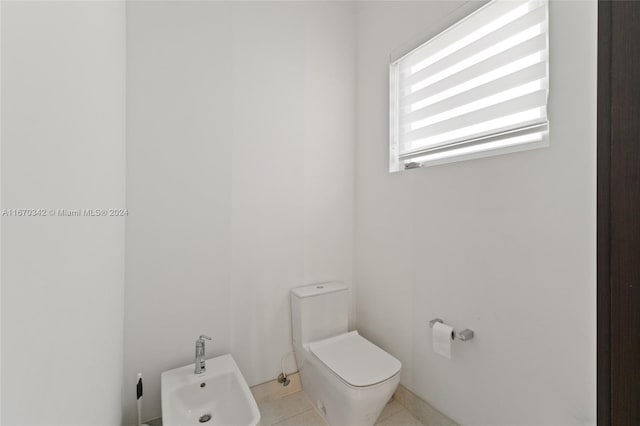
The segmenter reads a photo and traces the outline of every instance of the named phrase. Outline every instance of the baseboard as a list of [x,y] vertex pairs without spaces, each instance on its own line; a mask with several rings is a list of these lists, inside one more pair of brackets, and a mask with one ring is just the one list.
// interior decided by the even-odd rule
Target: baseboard
[[416,418],[426,426],[459,426],[452,420],[440,412],[428,403],[410,391],[402,385],[399,385],[394,395],[394,399],[403,406]]
[[274,380],[251,387],[251,391],[257,403],[260,403],[282,398],[293,393],[301,391],[302,387],[298,371],[295,373],[290,373],[287,377],[291,382],[286,386],[284,386],[276,380]]

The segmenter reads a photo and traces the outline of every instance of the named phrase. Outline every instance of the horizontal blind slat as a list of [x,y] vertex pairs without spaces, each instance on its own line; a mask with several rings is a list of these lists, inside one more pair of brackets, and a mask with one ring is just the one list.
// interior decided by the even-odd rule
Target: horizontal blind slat
[[[405,146],[403,150],[399,151],[401,155],[420,149],[440,147],[454,146],[459,143],[473,139],[480,138],[488,134],[490,132],[482,131],[469,131],[462,136],[445,138],[443,141],[434,141],[410,148]],[[547,120],[540,120],[536,113],[535,115],[530,114],[531,118],[523,120],[519,116],[517,121],[519,126],[515,126],[509,122],[509,124],[503,124],[504,122],[489,123],[492,124],[491,133],[500,133],[507,132],[519,129],[542,124],[547,122]],[[509,119],[508,115],[505,119]]]
[[419,88],[426,87],[446,77],[460,71],[499,53],[506,51],[546,31],[545,25],[543,25],[546,14],[544,8],[538,8],[513,22],[487,35],[471,44],[415,73],[411,72],[411,67],[404,63],[401,64],[400,71],[403,82],[403,87],[411,88],[415,86]]
[[436,83],[409,95],[402,95],[404,85],[403,81],[399,81],[400,106],[404,108],[413,104],[446,92],[447,91],[465,84],[474,80],[488,81],[510,73],[539,62],[546,61],[546,35],[542,34],[519,45],[508,51],[499,54]]
[[544,106],[546,103],[546,88],[527,95],[478,110],[473,112],[412,131],[401,135],[400,144],[413,144],[422,139],[430,138],[462,128],[497,119],[520,112],[525,111]]
[[449,52],[456,49],[456,47],[461,48],[467,45],[475,39],[474,35],[478,34],[484,27],[490,26],[489,30],[493,28],[498,27],[503,23],[499,19],[515,10],[524,6],[528,1],[506,1],[496,3],[482,7],[472,14],[435,36],[413,51],[404,58],[401,58],[403,63],[409,66],[414,66],[423,62],[431,63],[443,57]]
[[470,90],[444,99],[426,107],[411,112],[407,112],[401,115],[401,125],[409,125],[414,122],[461,107],[467,104],[478,101],[495,94],[544,78],[546,74],[546,63],[538,63],[521,70],[476,87]]

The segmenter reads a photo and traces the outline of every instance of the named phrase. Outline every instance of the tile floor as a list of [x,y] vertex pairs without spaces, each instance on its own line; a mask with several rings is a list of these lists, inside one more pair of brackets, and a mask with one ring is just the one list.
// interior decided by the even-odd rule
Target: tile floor
[[[303,391],[301,391],[282,398],[265,402],[258,404],[261,414],[260,426],[328,426],[322,418],[314,409],[311,402]],[[392,400],[385,408],[381,414],[376,424],[380,426],[423,426],[423,424],[409,413],[405,408],[396,401]]]
[[[258,426],[327,426],[327,424],[312,406],[311,402],[303,391],[300,391],[279,399],[263,402],[258,404],[261,414],[261,420]],[[423,426],[423,424],[409,413],[401,404],[394,400],[388,403],[378,419],[376,426]],[[148,422],[149,426],[162,426],[162,419],[159,418],[152,421]]]

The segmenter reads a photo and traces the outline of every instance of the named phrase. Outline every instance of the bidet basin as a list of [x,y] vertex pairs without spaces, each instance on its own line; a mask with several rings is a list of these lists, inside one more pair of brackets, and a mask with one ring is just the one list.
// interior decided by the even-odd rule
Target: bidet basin
[[232,356],[228,354],[206,360],[206,372],[198,375],[194,374],[194,364],[163,372],[161,378],[161,390],[163,425],[168,426],[256,426],[260,419],[260,412],[248,386]]

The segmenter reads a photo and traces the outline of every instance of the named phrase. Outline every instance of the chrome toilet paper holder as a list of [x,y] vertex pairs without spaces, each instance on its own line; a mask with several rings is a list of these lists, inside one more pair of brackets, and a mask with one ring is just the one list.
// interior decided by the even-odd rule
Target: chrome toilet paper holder
[[[455,335],[456,338],[461,341],[466,341],[470,340],[474,338],[474,331],[469,329],[464,329],[463,331],[457,332],[454,331]],[[433,328],[436,323],[441,323],[445,324],[443,320],[439,318],[437,318],[430,320],[429,323],[430,328]]]

